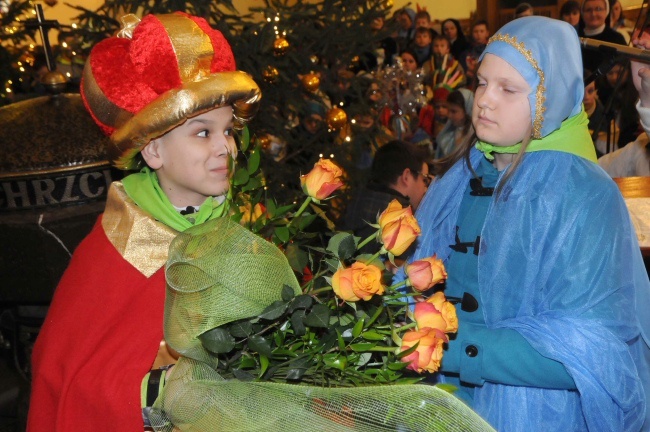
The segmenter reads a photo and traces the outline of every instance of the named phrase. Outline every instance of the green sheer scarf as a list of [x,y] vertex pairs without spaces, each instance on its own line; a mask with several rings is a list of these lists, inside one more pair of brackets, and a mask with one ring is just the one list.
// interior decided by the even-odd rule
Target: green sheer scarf
[[184,231],[191,227],[222,216],[228,212],[232,197],[230,189],[224,200],[220,202],[213,197],[208,197],[201,205],[198,212],[188,215],[182,215],[177,211],[161,188],[156,173],[145,167],[140,172],[129,175],[121,181],[127,194],[138,206],[152,215],[155,219],[180,232]]
[[[548,150],[570,153],[591,161],[596,162],[597,158],[593,142],[588,130],[588,117],[584,109],[580,113],[563,121],[559,129],[540,139],[532,140],[528,145],[525,152],[545,151]],[[501,153],[514,154],[518,153],[521,147],[521,143],[510,146],[495,146],[482,141],[478,140],[475,146],[479,151],[483,152],[488,160],[494,160],[492,153]]]

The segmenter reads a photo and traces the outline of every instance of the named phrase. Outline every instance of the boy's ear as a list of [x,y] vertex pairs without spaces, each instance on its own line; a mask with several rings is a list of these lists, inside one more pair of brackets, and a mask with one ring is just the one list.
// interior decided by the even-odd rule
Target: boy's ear
[[163,164],[163,161],[160,152],[160,143],[158,139],[154,139],[147,144],[141,151],[142,156],[145,161],[150,168],[154,170],[161,168]]
[[401,174],[398,179],[398,182],[402,185],[406,186],[410,185],[413,181],[413,176],[411,171],[409,168],[405,168]]

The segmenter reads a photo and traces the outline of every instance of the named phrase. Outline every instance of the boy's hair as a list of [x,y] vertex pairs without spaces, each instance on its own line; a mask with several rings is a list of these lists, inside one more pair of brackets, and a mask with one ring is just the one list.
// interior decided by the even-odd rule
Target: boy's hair
[[425,18],[430,22],[431,20],[430,14],[425,10],[419,10],[421,11],[417,12],[413,21],[417,21],[418,19]]
[[479,19],[473,23],[471,28],[472,30],[478,26],[483,25],[489,30],[489,27],[487,21],[484,19]]
[[451,48],[451,43],[447,37],[443,35],[440,34],[433,37],[432,43],[434,43],[437,41],[443,41],[447,42],[448,47]]
[[431,29],[430,28],[422,27],[418,27],[415,31],[415,35],[421,34],[425,34],[429,35],[430,38],[433,38],[433,33]]
[[567,2],[563,4],[561,8],[559,13],[561,17],[565,15],[569,15],[574,12],[576,12],[580,13],[580,5],[577,1],[573,0],[568,0]]
[[378,149],[373,159],[370,175],[370,182],[382,185],[387,187],[396,183],[399,177],[405,169],[409,169],[414,177],[421,171],[423,163],[427,162],[427,155],[424,150],[410,143],[399,140],[393,140]]

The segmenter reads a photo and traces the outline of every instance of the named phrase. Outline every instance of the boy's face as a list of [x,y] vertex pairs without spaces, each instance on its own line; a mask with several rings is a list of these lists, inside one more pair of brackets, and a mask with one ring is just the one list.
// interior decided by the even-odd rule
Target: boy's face
[[448,41],[445,39],[438,39],[433,42],[433,53],[437,55],[441,55],[441,56],[449,53],[450,49]]
[[446,101],[436,101],[434,104],[434,110],[436,119],[441,120],[446,120],[448,117],[448,106]]
[[487,28],[485,24],[480,24],[475,26],[472,30],[472,32],[473,40],[478,44],[487,44],[489,36],[489,33]]
[[417,18],[415,23],[416,23],[415,27],[418,28],[422,27],[427,28],[431,27],[430,26],[430,22],[428,19],[424,18]]
[[173,205],[180,207],[201,205],[208,197],[224,195],[230,187],[230,172],[231,158],[236,158],[237,150],[233,132],[233,112],[231,106],[224,106],[191,118],[184,123],[151,142],[143,149],[142,154],[148,165],[156,171],[161,187]]
[[420,32],[415,35],[415,45],[419,47],[425,47],[431,44],[431,37],[429,33],[424,32]]
[[410,17],[407,12],[401,12],[397,19],[401,29],[406,30],[410,29],[412,25],[412,21]]

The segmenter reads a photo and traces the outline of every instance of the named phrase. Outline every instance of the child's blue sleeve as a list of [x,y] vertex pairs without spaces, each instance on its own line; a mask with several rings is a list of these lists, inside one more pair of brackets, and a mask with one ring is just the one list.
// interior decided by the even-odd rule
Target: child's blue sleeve
[[459,330],[454,340],[450,340],[448,347],[444,354],[441,368],[442,372],[458,373],[461,381],[472,384],[481,385],[486,381],[508,385],[537,387],[555,389],[576,389],[575,382],[561,363],[543,356],[531,346],[525,338],[515,330],[503,328],[489,329],[485,326],[463,322],[459,322]]

